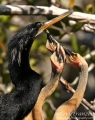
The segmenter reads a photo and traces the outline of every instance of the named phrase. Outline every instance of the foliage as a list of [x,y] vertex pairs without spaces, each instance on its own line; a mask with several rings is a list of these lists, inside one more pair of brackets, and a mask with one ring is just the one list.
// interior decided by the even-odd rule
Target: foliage
[[[0,84],[1,84],[6,88],[5,91],[1,90],[1,94],[3,92],[12,92],[10,91],[6,91],[8,86],[10,83],[11,82],[8,69],[7,47],[8,41],[9,43],[10,36],[12,37],[18,30],[22,28],[30,22],[32,23],[35,21],[39,20],[40,21],[49,20],[53,17],[51,16],[44,16],[46,17],[40,16],[9,16],[1,15],[0,18]],[[86,39],[87,37],[82,38],[80,31],[80,30],[84,23],[80,22],[79,22],[72,26],[69,25],[69,20],[67,19],[65,19],[51,27],[52,28],[49,28],[50,33],[60,42],[65,46],[65,45],[69,48],[73,50],[75,52],[79,53],[83,56],[92,51],[93,45],[95,48],[95,41],[94,39],[91,43],[90,40],[93,36],[91,35],[89,35],[89,39],[87,42]],[[46,34],[44,33],[37,37],[32,47],[30,54],[30,64],[36,71],[38,68],[38,70],[42,75],[42,77],[46,80],[47,77],[49,80],[50,74],[48,68],[41,69],[41,67],[39,68],[40,64],[40,63],[44,62],[49,61],[50,53],[46,50],[45,46],[46,42]],[[68,9],[69,8],[72,9],[74,9],[74,11],[90,13],[90,14],[94,14],[95,12],[95,0],[93,0],[93,3],[89,2],[87,2],[87,4],[83,4],[83,2],[79,5],[73,5],[75,4],[75,0],[70,0]],[[62,103],[66,101],[66,99],[70,98],[71,95],[68,93],[67,92],[62,85],[59,85],[59,87],[57,89],[49,99],[54,101],[56,107]],[[21,4],[32,5],[38,5],[49,6],[51,3],[48,2],[43,0],[39,1],[40,0],[21,0],[16,2],[16,0],[14,3],[14,0],[0,0],[0,3],[3,4],[12,4],[10,5],[17,4],[15,5],[19,4],[19,1]],[[76,70],[70,70],[73,68],[68,68],[67,66],[68,71],[66,71],[66,75],[63,75],[67,80],[72,81],[74,80],[75,76],[77,76]],[[46,117],[47,120],[50,120],[54,111],[50,108],[48,104],[46,104],[44,105],[44,109],[45,111],[47,116]],[[86,93],[86,97],[87,97],[89,101],[91,101],[95,98],[95,94],[91,94],[87,89]],[[94,63],[95,65],[95,56],[93,56],[88,62],[89,64]],[[18,20],[19,18],[19,23],[17,23],[13,20],[17,17]],[[95,82],[95,73],[90,73],[93,74],[94,84]],[[88,35],[84,32],[81,34],[84,36]],[[66,7],[65,3],[64,6],[62,3],[61,7]],[[66,35],[70,37],[70,39],[66,38],[65,40]],[[92,88],[88,86],[90,90],[92,90]],[[49,74],[48,77],[46,75],[48,74],[45,74],[47,73]],[[23,22],[25,24],[19,24]],[[76,87],[77,85],[78,84],[73,85]],[[65,98],[65,95],[69,97]],[[44,69],[46,72],[44,74]],[[46,82],[46,81],[44,81],[44,85]],[[94,91],[95,89],[95,88],[93,88]],[[86,0],[84,0],[85,2],[86,2]],[[63,92],[64,94],[64,95],[62,94]],[[92,85],[91,83],[90,86]],[[13,85],[12,88],[13,90]],[[90,97],[89,95],[90,93]]]

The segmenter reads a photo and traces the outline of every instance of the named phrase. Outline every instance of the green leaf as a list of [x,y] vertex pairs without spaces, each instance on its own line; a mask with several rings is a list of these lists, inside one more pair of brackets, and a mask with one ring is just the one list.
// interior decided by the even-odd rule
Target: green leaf
[[95,63],[95,56],[92,56],[90,60],[92,63]]
[[93,6],[92,4],[88,4],[86,7],[86,13],[92,14]]
[[4,27],[2,25],[2,28],[0,28],[0,40],[2,40],[4,42],[6,38],[6,31]]
[[92,10],[92,14],[95,14],[95,0],[93,0],[93,4],[91,5],[93,5]]
[[4,2],[2,1],[4,0],[0,0],[0,3]]
[[84,23],[78,22],[74,25],[73,26],[71,30],[72,32],[76,32],[76,31],[80,30]]
[[20,27],[15,25],[10,25],[9,28],[10,31],[14,32],[18,31]]
[[46,49],[45,45],[41,45],[38,50],[43,53],[47,53],[47,49]]
[[87,54],[87,46],[79,44],[75,35],[73,34],[71,37],[71,43],[73,51],[78,53],[82,55],[83,56]]
[[9,22],[12,17],[13,16],[7,16],[4,15],[0,16],[0,22],[5,23]]
[[73,51],[78,52],[79,52],[79,47],[76,36],[73,34],[71,37],[71,43],[73,50]]
[[75,5],[73,9],[74,11],[83,12],[84,12],[82,8],[79,6]]

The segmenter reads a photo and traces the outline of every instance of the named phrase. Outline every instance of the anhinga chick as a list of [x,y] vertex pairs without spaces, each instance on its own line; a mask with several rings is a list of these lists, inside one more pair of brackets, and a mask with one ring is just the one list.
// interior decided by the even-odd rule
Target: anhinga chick
[[[77,53],[75,53],[66,48],[64,48],[64,49],[66,56],[66,63],[71,66],[76,68],[77,70],[78,68],[79,74],[79,83],[77,88],[75,92],[71,98],[72,99],[70,99],[58,107],[54,115],[53,120],[68,120],[72,114],[79,106],[81,102],[86,88],[88,75],[88,65],[86,61],[84,60],[82,56]],[[49,50],[52,52],[56,49],[58,42],[52,37],[48,31],[46,31],[47,33],[48,40],[47,45]]]
[[87,83],[88,75],[88,65],[87,63],[82,56],[77,53],[75,53],[65,48],[66,58],[66,63],[71,66],[75,67],[79,72],[79,83],[75,92],[71,98],[67,101],[58,107],[54,115],[53,120],[63,120],[61,119],[67,120],[69,119],[73,112],[75,112],[81,103],[81,102],[83,98]]
[[60,79],[64,66],[66,59],[64,49],[62,52],[61,50],[59,45],[58,45],[56,50],[55,51],[51,56],[50,58],[51,62],[52,69],[51,76],[51,77],[46,86],[43,88],[42,89],[39,95],[36,103],[33,109],[32,110],[32,119],[37,120],[44,120],[42,111],[42,107],[45,101],[55,90],[58,85]]
[[10,41],[8,45],[9,66],[9,68],[10,75],[12,82],[15,86],[15,88],[16,88],[14,93],[4,94],[0,96],[0,120],[21,120],[31,111],[34,106],[36,102],[41,89],[42,80],[40,75],[31,69],[29,63],[29,52],[32,44],[36,37],[41,33],[47,28],[53,24],[57,22],[67,16],[72,12],[70,11],[69,11],[64,14],[45,23],[37,22],[29,25],[24,28],[15,35],[14,36]]

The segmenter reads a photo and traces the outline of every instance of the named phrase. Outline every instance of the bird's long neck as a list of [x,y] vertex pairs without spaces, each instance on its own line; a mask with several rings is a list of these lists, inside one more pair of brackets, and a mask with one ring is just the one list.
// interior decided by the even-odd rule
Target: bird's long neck
[[23,82],[23,77],[20,76],[24,76],[28,74],[27,73],[32,69],[30,69],[29,60],[29,53],[31,46],[33,42],[32,40],[26,45],[28,46],[24,46],[25,43],[22,41],[23,42],[19,41],[22,43],[15,43],[14,47],[9,49],[8,53],[9,55],[9,70],[12,81],[14,84],[15,85],[17,86],[18,82],[22,80],[22,84]]
[[32,111],[33,115],[33,118],[36,120],[44,120],[42,109],[42,107],[46,99],[53,93],[56,88],[58,84],[60,79],[61,73],[53,73],[52,71],[51,77],[49,81],[46,86],[42,89],[40,93],[37,101]]
[[62,120],[62,119],[64,120],[68,120],[72,114],[79,106],[82,100],[86,87],[88,75],[88,66],[86,62],[84,60],[84,62],[80,69],[79,76],[79,83],[75,93],[74,94],[71,99],[67,101],[58,108],[55,113],[54,116],[53,120]]
[[29,61],[29,53],[32,43],[32,42],[28,44],[26,45],[28,46],[22,47],[23,46],[18,46],[17,44],[12,47],[14,48],[10,48],[9,46],[9,68],[11,79],[13,83],[14,84],[16,89],[14,93],[13,94],[12,98],[14,101],[18,101],[17,105],[22,107],[20,109],[19,112],[21,115],[19,115],[19,117],[23,117],[22,118],[29,113],[34,106],[40,92],[42,85],[41,87],[42,81],[41,76],[30,68]]
[[73,98],[77,97],[78,95],[79,97],[79,99],[78,99],[80,103],[80,99],[81,101],[84,94],[86,88],[88,75],[88,66],[89,65],[85,64],[81,66],[79,74],[79,83],[77,88],[76,91],[72,97]]

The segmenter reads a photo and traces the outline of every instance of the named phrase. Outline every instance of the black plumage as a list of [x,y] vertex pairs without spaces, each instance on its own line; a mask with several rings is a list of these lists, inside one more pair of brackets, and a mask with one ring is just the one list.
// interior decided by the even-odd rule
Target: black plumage
[[32,44],[36,36],[38,35],[53,24],[61,20],[73,12],[71,10],[45,23],[37,22],[33,24],[31,24],[27,26],[17,33],[10,41],[8,45],[9,66],[9,70],[11,79],[13,84],[14,84],[16,89],[14,93],[12,93],[0,95],[0,120],[21,120],[31,111],[34,106],[36,102],[41,89],[42,84],[42,80],[40,75],[31,69],[29,63],[29,52]]
[[40,91],[41,89],[42,81],[41,76],[30,68],[29,61],[29,52],[32,44],[38,31],[42,25],[42,23],[38,22],[37,23],[31,24],[27,26],[20,31],[15,35],[13,37],[10,41],[8,45],[9,66],[9,70],[11,79],[13,83],[14,84],[16,89],[14,93],[4,94],[0,96],[0,120],[22,120],[31,110],[34,106],[37,99]]

